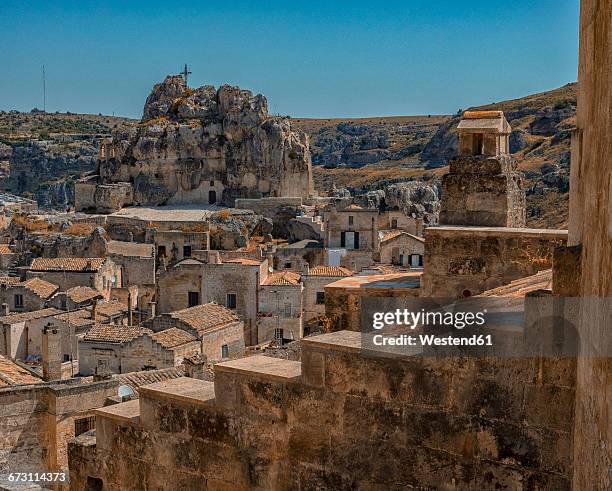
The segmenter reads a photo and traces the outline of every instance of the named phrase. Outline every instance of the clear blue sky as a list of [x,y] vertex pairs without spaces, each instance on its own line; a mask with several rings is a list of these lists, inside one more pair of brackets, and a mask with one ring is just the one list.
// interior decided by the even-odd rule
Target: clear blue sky
[[306,117],[345,117],[449,113],[468,106],[494,102],[554,88],[577,79],[577,64],[579,0],[440,0],[366,1],[316,0],[204,1],[0,0],[0,109],[28,110],[42,106],[41,66],[45,63],[47,76],[47,110],[112,114],[140,117],[144,101],[152,86],[167,74],[177,73],[186,61],[193,69],[190,85],[231,83],[267,95],[271,112]]

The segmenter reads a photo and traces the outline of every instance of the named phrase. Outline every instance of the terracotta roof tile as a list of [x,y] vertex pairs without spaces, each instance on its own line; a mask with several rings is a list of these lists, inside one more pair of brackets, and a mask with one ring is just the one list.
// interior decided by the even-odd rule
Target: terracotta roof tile
[[107,317],[112,317],[124,314],[128,312],[128,306],[118,301],[114,300],[109,302],[101,302],[97,304],[96,309],[96,317],[100,316]]
[[346,268],[338,266],[315,266],[309,270],[307,274],[310,276],[318,276],[341,277],[345,277],[352,276],[353,272]]
[[39,278],[33,278],[17,285],[18,286],[22,286],[28,290],[42,298],[46,299],[52,296],[59,288],[59,286],[49,282],[43,280]]
[[173,318],[184,322],[197,331],[200,335],[221,326],[239,321],[239,317],[231,310],[216,303],[208,303],[186,309],[166,314]]
[[76,303],[80,303],[88,301],[103,296],[100,292],[90,287],[84,286],[77,286],[70,289],[65,292],[66,296],[72,301]]
[[11,254],[16,252],[12,250],[11,249],[9,245],[9,244],[0,244],[0,254]]
[[274,272],[269,274],[266,278],[262,284],[265,285],[290,286],[297,286],[300,284],[301,274],[291,271],[280,271],[278,272]]
[[67,312],[63,312],[60,314],[54,316],[55,318],[68,323],[72,325],[77,327],[81,327],[91,325],[95,323],[93,319],[91,319],[91,312],[87,309],[80,309],[75,311]]
[[84,336],[83,341],[88,342],[103,342],[117,344],[128,342],[146,333],[151,334],[151,330],[136,326],[131,326],[108,324],[95,324]]
[[10,314],[7,316],[0,317],[0,324],[8,325],[9,324],[15,324],[29,320],[39,319],[56,315],[62,313],[62,311],[54,308],[47,308],[35,311],[18,313]]
[[21,279],[19,277],[9,276],[0,276],[0,285],[5,286],[12,286],[21,283]]
[[35,258],[30,266],[30,270],[35,271],[60,271],[83,272],[97,271],[101,267],[105,260],[105,258]]
[[171,368],[133,372],[113,375],[113,378],[118,380],[122,384],[127,385],[133,389],[137,394],[139,387],[162,381],[183,377],[185,376],[182,370],[173,367]]
[[8,385],[33,384],[41,383],[43,380],[35,376],[30,372],[4,356],[0,355],[0,385]]
[[165,348],[169,349],[181,346],[187,343],[197,341],[197,338],[182,329],[173,327],[168,329],[154,333],[151,336],[153,339]]

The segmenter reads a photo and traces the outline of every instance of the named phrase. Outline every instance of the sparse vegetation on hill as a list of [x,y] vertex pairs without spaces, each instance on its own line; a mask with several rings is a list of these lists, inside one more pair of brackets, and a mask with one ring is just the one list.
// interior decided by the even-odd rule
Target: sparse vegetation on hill
[[[335,186],[361,192],[382,188],[391,184],[408,180],[435,180],[445,173],[448,161],[456,152],[457,139],[455,129],[461,116],[457,114],[450,116],[413,116],[346,119],[321,119],[293,118],[291,126],[309,134],[316,189],[327,193]],[[64,207],[73,201],[73,182],[82,175],[95,169],[95,157],[97,153],[97,135],[109,134],[113,129],[123,129],[139,121],[110,116],[39,112],[23,113],[0,111],[0,188],[22,195],[35,196],[43,205]],[[567,227],[567,221],[571,130],[575,123],[576,99],[576,84],[569,84],[558,89],[476,108],[503,110],[512,127],[511,148],[526,179],[528,214],[528,225],[536,227]]]
[[[315,183],[316,189],[330,191],[334,185],[358,191],[381,188],[392,183],[408,179],[436,179],[445,173],[448,161],[457,151],[456,127],[460,118],[459,113],[453,116],[431,118],[437,122],[434,128],[427,126],[427,141],[423,144],[422,138],[413,144],[409,137],[403,139],[398,136],[404,134],[408,118],[373,118],[362,120],[296,120],[303,130],[311,134]],[[483,110],[492,109],[503,110],[513,129],[510,141],[511,149],[526,179],[528,226],[563,228],[567,227],[571,128],[575,125],[576,97],[576,84],[569,84],[558,89],[521,98],[473,108]],[[412,153],[404,159],[393,160],[386,157],[371,162],[366,165],[350,165],[349,161],[340,161],[335,165],[319,162],[325,157],[327,150],[320,148],[320,135],[339,133],[346,125],[363,127],[372,124],[372,133],[387,131],[388,139],[394,142],[393,149],[394,155]],[[354,148],[359,140],[342,138],[335,139]],[[415,117],[410,121],[424,124],[428,117]],[[338,147],[334,154],[346,155],[345,151]],[[335,131],[328,128],[335,125]],[[322,157],[316,157],[322,151]]]

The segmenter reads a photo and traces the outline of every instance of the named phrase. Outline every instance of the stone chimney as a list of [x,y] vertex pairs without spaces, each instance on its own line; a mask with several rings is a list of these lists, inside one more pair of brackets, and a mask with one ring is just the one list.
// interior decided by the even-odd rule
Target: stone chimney
[[133,316],[132,299],[132,295],[128,288],[127,300],[128,306],[128,326],[132,326],[133,324]]
[[92,305],[91,315],[91,319],[95,322],[97,317],[97,306],[99,301],[98,299],[94,299]]
[[42,358],[43,378],[45,381],[60,380],[61,378],[62,353],[61,346],[61,334],[59,329],[51,324],[49,323],[43,328],[42,335]]
[[208,251],[208,263],[211,264],[221,264],[221,259],[219,251],[213,250],[212,251]]
[[194,378],[202,380],[208,380],[207,365],[207,359],[206,355],[198,353],[187,357],[183,360],[184,369],[186,377]]

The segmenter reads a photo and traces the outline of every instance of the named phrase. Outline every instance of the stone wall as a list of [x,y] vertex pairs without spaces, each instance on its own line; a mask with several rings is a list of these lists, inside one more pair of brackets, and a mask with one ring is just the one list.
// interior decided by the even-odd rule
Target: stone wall
[[116,254],[109,254],[108,257],[117,265],[122,268],[122,280],[121,284],[126,287],[137,285],[155,285],[155,257],[145,257],[131,256]]
[[267,260],[259,265],[246,265],[238,263],[210,264],[204,265],[202,285],[202,303],[215,302],[223,306],[227,306],[227,294],[232,293],[236,295],[236,313],[244,323],[244,341],[247,346],[257,344],[257,319],[259,287],[267,275]]
[[380,249],[380,262],[384,264],[391,264],[405,266],[411,266],[411,255],[424,256],[425,244],[421,241],[414,238],[406,234],[400,234],[397,237],[381,242]]
[[459,156],[450,161],[449,173],[442,177],[442,196],[439,223],[443,225],[473,225],[493,227],[525,227],[525,193],[523,189],[521,175],[517,172],[515,159],[507,154],[495,157],[477,156]]
[[539,229],[524,229],[472,227],[434,227],[425,229],[425,252],[422,296],[456,298],[468,293],[474,295],[510,282],[516,279],[532,275],[539,271],[551,268],[554,247],[565,245],[568,231]]
[[300,339],[303,335],[303,286],[300,284],[296,286],[274,285],[265,285],[260,287],[259,296],[257,327],[258,337],[256,342],[260,344],[274,339],[274,331],[277,327],[283,329],[283,335],[285,339]]
[[[608,69],[612,64],[612,3],[601,0],[581,0],[581,11],[579,81],[577,129],[572,148],[572,157],[570,207],[570,246],[582,244],[580,295],[593,301],[586,301],[580,314],[579,332],[587,350],[601,349],[602,357],[579,357],[577,383],[574,467],[574,489],[612,489],[612,430],[610,407],[612,385],[611,380],[612,369],[610,323],[611,313],[609,299],[612,295],[612,161],[612,119],[610,115],[612,104],[612,72]],[[601,304],[607,296],[608,308],[602,308]]]
[[[188,300],[189,296],[189,292],[198,292],[201,298],[202,282],[203,264],[196,261],[191,262],[183,262],[175,265],[159,275],[157,286],[157,309],[159,313],[166,313],[185,309],[189,307]],[[200,297],[200,303],[207,303],[202,301]]]
[[116,395],[117,381],[109,381],[79,384],[72,381],[68,383],[43,383],[34,385],[0,388],[0,471],[35,471],[67,469],[67,442],[74,437],[74,418],[88,416],[91,410],[103,406],[107,397]]
[[359,351],[359,334],[342,332],[302,340],[302,363],[260,356],[215,365],[215,383],[185,378],[141,388],[140,400],[98,411],[95,447],[91,437],[80,438],[70,446],[70,466],[73,489],[83,489],[88,481],[101,480],[105,489],[275,489],[282,490],[305,489],[341,490],[410,487],[425,489],[570,489],[571,478],[573,377],[570,368],[542,360],[521,360],[406,358],[394,359],[363,356]]

